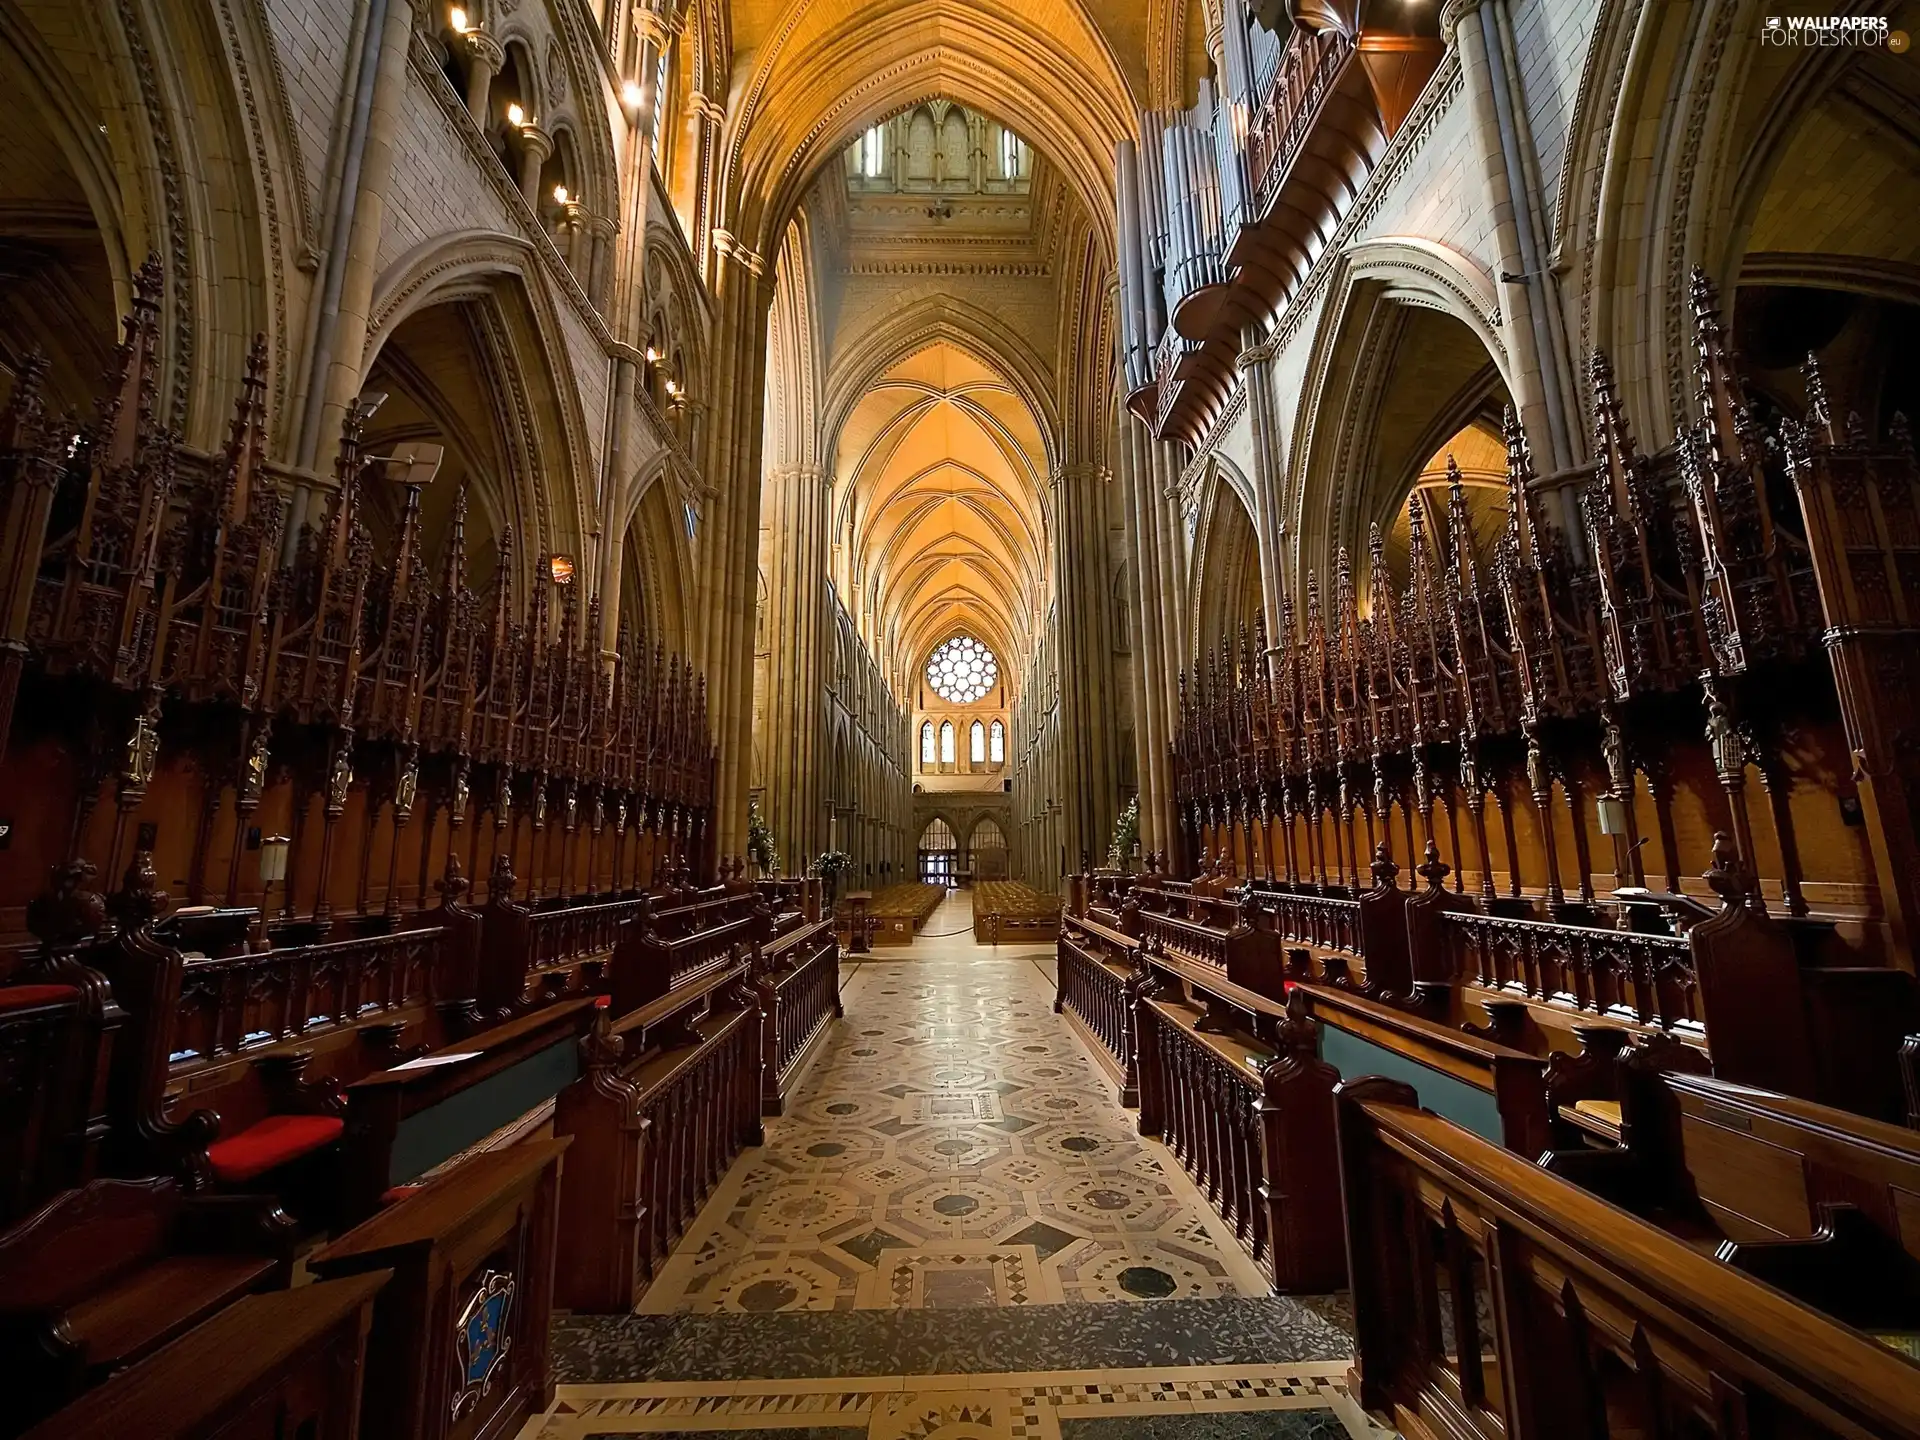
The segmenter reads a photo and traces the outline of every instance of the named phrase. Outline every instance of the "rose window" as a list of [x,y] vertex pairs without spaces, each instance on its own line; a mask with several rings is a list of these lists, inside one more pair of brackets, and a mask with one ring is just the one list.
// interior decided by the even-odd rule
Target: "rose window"
[[946,641],[934,651],[928,662],[926,673],[927,682],[935,692],[950,703],[962,705],[974,703],[986,695],[998,681],[997,662],[992,652],[981,642],[961,635]]

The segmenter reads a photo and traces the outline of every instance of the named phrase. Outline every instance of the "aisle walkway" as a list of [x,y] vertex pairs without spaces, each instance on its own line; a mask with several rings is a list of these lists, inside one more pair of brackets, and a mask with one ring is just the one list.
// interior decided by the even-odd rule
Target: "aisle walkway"
[[[1346,1438],[1329,1405],[1351,1410],[1339,1390],[1351,1348],[1346,1335],[1305,1304],[1268,1296],[1260,1274],[1160,1145],[1142,1140],[1070,1029],[1052,1011],[1052,950],[1027,944],[989,950],[961,933],[843,965],[846,1014],[783,1118],[769,1121],[767,1144],[741,1158],[646,1296],[639,1316],[564,1319],[556,1336],[562,1400],[539,1434],[546,1440],[629,1433],[776,1432],[787,1440],[957,1436],[1118,1440],[1125,1436]],[[960,930],[971,915],[965,895],[950,897],[923,930]]]

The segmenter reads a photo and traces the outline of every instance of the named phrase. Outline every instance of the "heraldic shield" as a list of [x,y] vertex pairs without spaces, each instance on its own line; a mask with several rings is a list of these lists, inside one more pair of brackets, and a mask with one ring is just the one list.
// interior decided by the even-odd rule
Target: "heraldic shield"
[[452,1410],[455,1421],[468,1414],[489,1390],[495,1370],[508,1353],[512,1342],[507,1332],[516,1285],[511,1273],[487,1270],[457,1321],[455,1338],[457,1381]]

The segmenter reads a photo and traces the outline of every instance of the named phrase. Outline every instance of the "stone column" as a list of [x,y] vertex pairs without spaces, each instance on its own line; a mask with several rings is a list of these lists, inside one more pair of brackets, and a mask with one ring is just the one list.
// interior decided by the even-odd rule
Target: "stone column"
[[[347,237],[343,256],[329,256],[329,267],[339,264],[337,300],[331,307],[324,304],[315,329],[315,355],[299,451],[301,468],[321,473],[331,470],[346,413],[359,394],[380,241],[384,228],[396,138],[406,98],[406,70],[412,35],[413,8],[403,0],[385,0],[377,32],[370,24],[364,44],[377,48],[364,138],[359,147],[358,169],[344,175],[340,203]],[[295,543],[305,509],[305,491],[298,495],[288,529],[288,545]]]
[[760,483],[758,469],[762,438],[770,278],[766,261],[727,232],[716,229],[713,237],[720,256],[714,305],[719,356],[712,379],[715,418],[708,430],[708,471],[718,488],[705,534],[696,539],[703,582],[699,663],[707,674],[721,758],[716,808],[721,848],[731,854],[744,843],[747,766],[750,760],[754,625]]
[[492,79],[504,68],[505,59],[502,47],[489,36],[478,30],[470,29],[461,36],[459,42],[465,46],[469,59],[469,70],[466,94],[466,105],[474,123],[484,131],[489,126],[488,103]]
[[521,148],[518,181],[523,198],[538,218],[541,208],[540,183],[541,169],[552,151],[552,139],[534,124],[529,123],[520,127]]
[[1246,389],[1253,444],[1253,473],[1250,477],[1255,497],[1254,519],[1262,584],[1263,609],[1268,637],[1279,636],[1285,583],[1281,568],[1282,538],[1284,532],[1282,448],[1271,386],[1271,372],[1274,348],[1271,342],[1258,343],[1251,332],[1237,363]]
[[710,237],[719,201],[721,138],[726,112],[724,103],[696,90],[692,99],[695,122],[695,171],[697,183],[692,231],[689,241],[703,277],[710,277],[710,262],[713,252]]
[[1106,476],[1095,467],[1069,464],[1052,475],[1057,632],[1056,660],[1063,742],[1052,798],[1065,806],[1063,818],[1070,848],[1095,829],[1096,789],[1108,778],[1099,762],[1096,733],[1104,729],[1103,713],[1111,704],[1110,667],[1105,664],[1105,629],[1090,622],[1087,592],[1097,584],[1090,572],[1097,556],[1104,554],[1104,536],[1090,523]]
[[[1524,114],[1517,109],[1501,47],[1504,0],[1446,0],[1440,19],[1442,37],[1457,48],[1494,229],[1503,330],[1511,363],[1513,398],[1536,454],[1553,456],[1553,470],[1563,471],[1577,462],[1579,424],[1571,409],[1571,379],[1558,330],[1552,277],[1547,272],[1547,256],[1534,218],[1542,197],[1531,195],[1519,126]],[[1579,526],[1569,530],[1577,545]]]
[[[801,465],[768,474],[763,487],[763,501],[770,509],[771,548],[768,557],[768,628],[772,649],[764,716],[767,732],[767,816],[783,855],[811,853],[821,848],[816,826],[820,811],[821,725],[830,675],[829,586],[826,563],[832,477],[820,466]],[[878,805],[881,797],[862,797],[865,804]]]

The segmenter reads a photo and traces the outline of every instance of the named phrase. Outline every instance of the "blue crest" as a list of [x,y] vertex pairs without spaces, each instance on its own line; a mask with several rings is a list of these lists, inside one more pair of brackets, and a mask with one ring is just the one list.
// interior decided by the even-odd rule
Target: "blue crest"
[[486,1270],[456,1322],[455,1340],[457,1381],[452,1410],[454,1420],[466,1415],[489,1389],[494,1372],[511,1348],[511,1337],[507,1332],[516,1285],[511,1273]]

